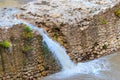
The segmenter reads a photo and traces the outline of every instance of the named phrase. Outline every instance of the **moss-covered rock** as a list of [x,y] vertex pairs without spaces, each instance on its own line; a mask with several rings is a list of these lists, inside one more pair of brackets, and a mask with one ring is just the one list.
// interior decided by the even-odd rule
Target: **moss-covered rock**
[[117,17],[120,17],[120,9],[115,9],[114,12]]
[[[46,46],[46,53],[43,49],[42,38],[41,36],[36,33],[38,32],[33,32],[28,26],[21,24],[19,25],[15,25],[7,30],[7,31],[4,29],[0,29],[0,63],[0,79],[3,79],[3,75],[5,79],[6,80],[7,80],[8,75],[9,76],[11,80],[20,80],[18,79],[27,80],[39,80],[37,79],[54,73],[59,71],[60,69],[60,68],[55,59],[53,55],[51,55],[51,54],[47,48]],[[6,52],[6,49],[4,49],[6,48],[9,50]],[[32,77],[31,79],[29,78]]]
[[1,47],[6,48],[10,48],[10,44],[11,45],[9,41],[5,40],[6,41],[1,41],[0,44]]

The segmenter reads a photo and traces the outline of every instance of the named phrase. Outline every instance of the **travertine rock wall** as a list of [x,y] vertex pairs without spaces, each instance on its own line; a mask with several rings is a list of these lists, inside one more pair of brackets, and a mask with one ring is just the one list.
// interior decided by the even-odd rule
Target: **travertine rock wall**
[[[28,20],[26,19],[31,19],[31,23],[35,23],[40,27],[41,27],[45,28],[50,35],[54,40],[56,40],[61,43],[66,48],[68,53],[71,57],[71,59],[75,62],[90,60],[109,54],[113,51],[115,51],[119,49],[120,48],[119,44],[119,30],[120,32],[119,23],[119,17],[115,15],[115,10],[120,8],[120,6],[119,1],[113,1],[113,4],[111,3],[94,3],[98,6],[94,6],[95,10],[96,11],[91,12],[91,10],[94,8],[90,7],[90,12],[86,5],[86,8],[79,6],[78,7],[71,5],[73,6],[67,5],[70,2],[68,1],[61,1],[61,2],[57,4],[52,4],[56,2],[52,2],[40,1],[41,2],[37,2],[29,4],[22,8],[23,12],[24,13],[21,13],[19,17]],[[54,32],[54,27],[57,31],[58,30],[59,33],[56,33]],[[56,14],[56,9],[60,9],[60,14],[58,10]],[[53,38],[58,34],[57,36],[58,38],[56,39]],[[97,5],[101,5],[100,10],[96,8],[99,8],[100,7]],[[59,35],[61,37],[63,38],[59,39]],[[38,13],[38,12],[42,10],[42,12]],[[53,34],[51,33],[55,33],[56,34],[55,35]],[[90,4],[92,4],[91,2],[90,0]],[[50,15],[54,14],[53,15],[53,16]],[[60,8],[63,7],[65,8]],[[34,11],[31,10],[33,9]],[[65,42],[65,46],[64,44]]]
[[21,25],[16,25],[8,29],[0,29],[0,41],[4,41],[6,40],[10,42],[11,43],[11,47],[8,49],[1,47],[0,48],[0,80],[39,80],[37,79],[54,73],[59,71],[61,69],[55,59],[54,56],[52,56],[50,52],[45,45],[42,44],[42,38],[37,32],[33,31],[32,30],[32,34],[25,34],[24,27],[25,29],[25,25]]
[[[83,20],[83,22],[79,23],[84,25],[79,25],[79,24],[74,26],[74,25],[68,27],[67,30],[68,31],[66,36],[67,36],[69,44],[70,44],[71,48],[70,54],[74,55],[75,56],[71,56],[78,61],[90,60],[96,58],[98,58],[104,55],[110,54],[113,51],[115,51],[119,49],[120,47],[120,43],[119,41],[120,39],[119,31],[120,32],[119,16],[118,18],[115,14],[115,10],[119,8],[120,6],[120,4],[119,4],[117,5],[113,8],[111,9],[107,9],[106,12],[102,12],[98,14],[93,16],[93,18],[89,18],[89,17]],[[86,24],[85,26],[84,22],[88,22],[90,24]]]

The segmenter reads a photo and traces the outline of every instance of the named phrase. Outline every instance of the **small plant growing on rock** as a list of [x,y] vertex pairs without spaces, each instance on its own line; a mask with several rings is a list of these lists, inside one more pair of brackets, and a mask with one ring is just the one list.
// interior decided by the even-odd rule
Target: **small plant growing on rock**
[[24,32],[23,36],[25,37],[23,38],[27,38],[32,39],[33,38],[33,34],[31,32],[29,33]]
[[32,30],[29,26],[25,26],[24,31],[28,33],[32,32]]
[[99,16],[99,20],[102,25],[107,24],[107,20],[106,20],[101,16]]
[[6,48],[10,48],[10,42],[6,40],[2,42],[0,42],[0,46]]
[[33,37],[32,29],[28,26],[25,26],[24,31],[26,32],[23,33],[23,37],[27,39],[32,39]]
[[101,22],[102,25],[107,24],[107,21],[104,19],[102,19]]
[[114,12],[117,17],[120,17],[120,9],[115,9]]

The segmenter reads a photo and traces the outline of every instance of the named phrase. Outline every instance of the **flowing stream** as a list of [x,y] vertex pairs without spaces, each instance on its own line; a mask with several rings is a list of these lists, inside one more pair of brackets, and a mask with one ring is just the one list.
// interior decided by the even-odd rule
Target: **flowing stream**
[[[118,52],[114,54],[98,59],[91,61],[83,63],[80,63],[76,64],[70,60],[70,58],[67,54],[65,48],[60,45],[60,44],[55,41],[53,41],[43,29],[28,23],[21,20],[16,19],[15,17],[15,13],[19,12],[16,9],[12,8],[8,9],[0,9],[0,27],[8,28],[13,25],[22,23],[27,25],[34,30],[39,32],[39,33],[43,38],[43,42],[45,42],[50,50],[59,62],[62,68],[62,70],[58,73],[52,75],[44,78],[41,80],[119,80],[120,78],[120,63],[119,65],[120,59],[120,52]],[[9,1],[10,0],[0,0],[0,4],[1,4],[5,1]],[[15,2],[17,2],[22,0],[19,0]],[[15,1],[16,0],[12,0],[10,1]],[[3,6],[0,5],[2,8]]]

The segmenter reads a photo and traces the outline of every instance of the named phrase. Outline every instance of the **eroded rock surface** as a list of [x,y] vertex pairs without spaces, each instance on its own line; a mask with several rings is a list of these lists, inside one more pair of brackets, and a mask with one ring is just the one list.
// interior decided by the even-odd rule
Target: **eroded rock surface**
[[[27,26],[27,30],[26,27],[26,26],[22,24],[18,24],[20,25],[15,25],[12,27],[8,29],[0,28],[0,76],[0,80],[39,80],[37,79],[57,72],[61,69],[58,64],[54,57],[47,48],[42,42],[42,38],[37,32],[33,31],[31,31]],[[8,44],[8,49],[7,47],[3,47],[1,44],[1,43],[5,41],[6,41],[6,43],[2,43],[7,46]],[[9,47],[8,43],[10,43],[10,47]]]
[[[116,10],[119,10],[119,6],[120,6],[119,2],[120,2],[119,0],[73,0],[58,0],[60,1],[52,0],[47,0],[49,1],[43,0],[41,0],[36,2],[30,3],[22,7],[23,13],[19,14],[19,18],[25,19],[31,21],[29,22],[34,23],[40,27],[41,27],[47,30],[47,31],[53,39],[58,41],[59,42],[64,44],[65,42],[65,45],[63,45],[67,50],[68,54],[72,57],[70,58],[76,62],[90,60],[96,58],[98,58],[104,55],[110,54],[113,51],[115,51],[119,49],[120,48],[119,43],[119,30],[120,32],[119,25],[119,15],[118,17],[115,13]],[[59,33],[56,33],[55,34],[54,29],[58,30]],[[54,35],[55,37],[56,35],[57,34],[57,39],[54,39]],[[62,36],[62,38],[58,39],[61,34]]]

